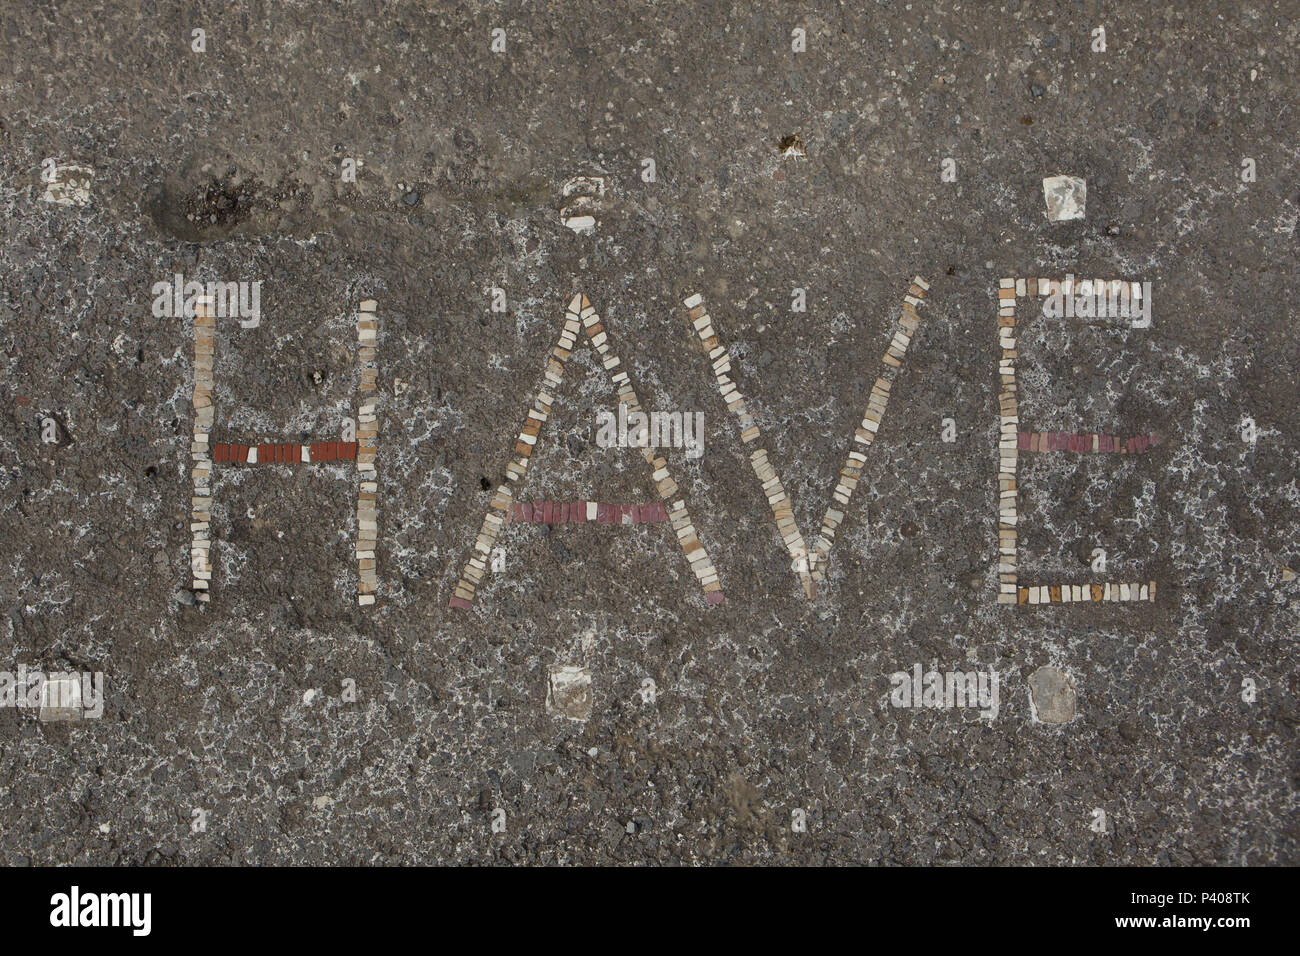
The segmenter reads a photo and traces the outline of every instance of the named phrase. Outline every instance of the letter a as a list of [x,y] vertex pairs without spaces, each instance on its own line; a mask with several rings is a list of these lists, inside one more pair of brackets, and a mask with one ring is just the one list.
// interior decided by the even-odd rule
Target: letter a
[[574,505],[539,502],[532,506],[515,502],[517,485],[527,472],[529,461],[552,407],[554,391],[561,385],[565,364],[578,343],[578,334],[583,328],[616,390],[618,401],[632,414],[644,415],[635,392],[617,356],[611,351],[602,321],[585,296],[578,293],[569,304],[563,329],[548,358],[542,385],[514,447],[514,457],[506,466],[507,481],[493,495],[470,555],[448,604],[454,608],[471,609],[478,587],[488,567],[490,555],[504,524],[516,520],[552,523],[598,521],[625,523],[668,519],[709,604],[721,604],[724,596],[715,569],[697,533],[683,499],[672,500],[680,491],[668,472],[667,462],[650,447],[639,449],[649,468],[661,502],[646,507],[605,505],[582,501]]

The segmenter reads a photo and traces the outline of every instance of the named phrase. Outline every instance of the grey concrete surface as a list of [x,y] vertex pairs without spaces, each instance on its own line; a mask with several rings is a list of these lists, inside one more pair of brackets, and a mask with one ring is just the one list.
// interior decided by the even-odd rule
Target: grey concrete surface
[[[8,864],[636,863],[687,864],[1293,864],[1297,862],[1297,669],[1300,569],[1295,310],[1300,2],[504,3],[12,2],[0,11],[0,667],[103,672],[103,716],[53,724],[22,708],[0,708],[0,849]],[[596,305],[645,405],[705,413],[705,455],[667,454],[728,597],[709,608],[667,526],[508,527],[505,572],[490,575],[472,612],[446,607],[563,320],[564,303],[580,290]],[[214,483],[212,601],[199,607],[188,590],[191,325],[152,314],[151,286],[174,275],[262,282],[262,325],[218,324],[216,439],[331,441],[355,400],[353,309],[367,295],[379,300],[379,602],[356,607],[355,471],[347,467],[224,469]],[[1110,579],[1159,581],[1154,604],[997,606],[997,280],[1069,274],[1153,282],[1152,327],[1042,318],[1021,334],[1022,415],[1042,429],[1160,434],[1144,456],[1039,455],[1023,466],[1024,576],[1087,583],[1093,548],[1106,548]],[[816,531],[912,274],[932,288],[818,597],[805,599],[681,302],[703,292],[806,536]],[[654,490],[638,452],[595,447],[593,411],[615,401],[589,352],[577,352],[524,484],[525,499],[651,501]],[[999,674],[1000,712],[894,707],[889,675],[917,666]],[[561,183],[582,172],[607,178],[594,235],[578,236],[560,223]],[[1046,665],[1069,675],[1077,713],[1065,724],[1033,719],[1029,677]],[[547,710],[551,666],[584,666],[592,676],[587,720]],[[1087,179],[1086,218],[1049,223],[1041,180],[1061,173]],[[87,206],[43,201],[45,160],[94,169]],[[339,175],[345,158],[362,160],[355,184]],[[492,286],[507,292],[507,312],[490,311]],[[785,156],[779,144],[797,134],[806,155]],[[793,288],[807,290],[807,312],[790,311]]]

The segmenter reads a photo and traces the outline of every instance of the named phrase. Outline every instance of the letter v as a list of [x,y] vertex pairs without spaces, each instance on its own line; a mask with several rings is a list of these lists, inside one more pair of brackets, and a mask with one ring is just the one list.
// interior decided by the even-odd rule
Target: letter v
[[[637,396],[618,358],[612,351],[601,319],[584,294],[577,294],[569,304],[562,332],[548,359],[542,389],[538,394],[514,449],[517,457],[506,465],[507,483],[499,487],[491,501],[473,549],[449,603],[451,607],[469,609],[473,605],[476,588],[484,575],[492,549],[503,526],[510,518],[510,509],[514,496],[514,486],[525,474],[542,426],[549,416],[553,400],[552,392],[561,384],[565,363],[575,348],[579,330],[583,328],[617,391],[618,400],[631,412],[642,411]],[[724,597],[715,568],[697,534],[684,501],[679,499],[668,504],[667,515],[692,570],[701,584],[706,602],[711,605],[721,604]],[[649,466],[660,498],[667,503],[679,490],[669,473],[666,460],[658,456],[654,448],[639,449]]]
[[837,527],[842,521],[866,460],[865,451],[871,444],[882,421],[893,383],[919,321],[918,308],[930,287],[927,281],[918,276],[913,278],[890,344],[882,359],[884,367],[872,390],[864,417],[854,436],[854,441],[834,492],[834,502],[827,508],[818,537],[810,553],[793,515],[792,505],[777,474],[769,462],[766,450],[756,444],[762,436],[736,385],[729,376],[731,365],[727,351],[720,343],[700,294],[694,294],[684,300],[691,321],[709,355],[720,395],[738,419],[742,441],[747,445],[755,445],[750,461],[766,495],[782,539],[792,559],[792,570],[801,582],[807,597],[813,598],[817,581],[822,580]]

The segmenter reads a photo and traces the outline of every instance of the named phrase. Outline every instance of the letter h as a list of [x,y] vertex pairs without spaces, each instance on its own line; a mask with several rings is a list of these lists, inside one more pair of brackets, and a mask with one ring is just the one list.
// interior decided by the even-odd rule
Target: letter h
[[360,368],[359,403],[355,440],[311,443],[243,444],[235,442],[209,443],[214,423],[213,380],[216,322],[212,296],[199,298],[194,321],[195,348],[193,402],[195,421],[191,447],[193,491],[190,531],[192,588],[198,601],[208,603],[212,575],[211,552],[212,471],[215,465],[296,464],[336,461],[355,461],[360,480],[357,505],[358,604],[373,605],[378,582],[375,557],[377,534],[377,482],[376,463],[377,415],[376,388],[377,378],[376,349],[377,335],[376,300],[361,300],[356,314],[358,354]]

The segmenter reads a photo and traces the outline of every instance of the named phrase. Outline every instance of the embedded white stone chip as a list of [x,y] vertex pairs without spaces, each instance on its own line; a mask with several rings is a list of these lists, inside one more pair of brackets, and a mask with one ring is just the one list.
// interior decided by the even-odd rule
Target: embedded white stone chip
[[1048,219],[1054,222],[1081,219],[1085,218],[1086,194],[1086,181],[1082,178],[1064,175],[1044,178],[1043,187]]
[[595,218],[590,215],[572,215],[563,219],[564,225],[579,235],[589,235],[594,233],[596,224]]
[[90,186],[94,173],[93,168],[77,165],[55,166],[53,177],[47,184],[41,199],[47,202],[64,205],[83,207],[89,205],[91,199]]
[[1074,718],[1076,710],[1076,693],[1073,682],[1066,672],[1051,666],[1044,666],[1037,669],[1029,678],[1031,711],[1032,717],[1040,723],[1063,724]]
[[81,680],[75,678],[46,679],[42,685],[39,715],[40,721],[65,721],[80,720],[83,715]]
[[605,179],[601,176],[579,176],[571,177],[561,186],[565,201],[560,211],[560,218],[565,226],[580,235],[590,235],[594,233],[598,222],[597,217],[600,207],[600,198],[605,194]]
[[586,668],[567,665],[550,665],[548,673],[548,683],[546,701],[547,712],[554,715],[576,720],[586,720],[590,717],[592,708],[591,675]]

